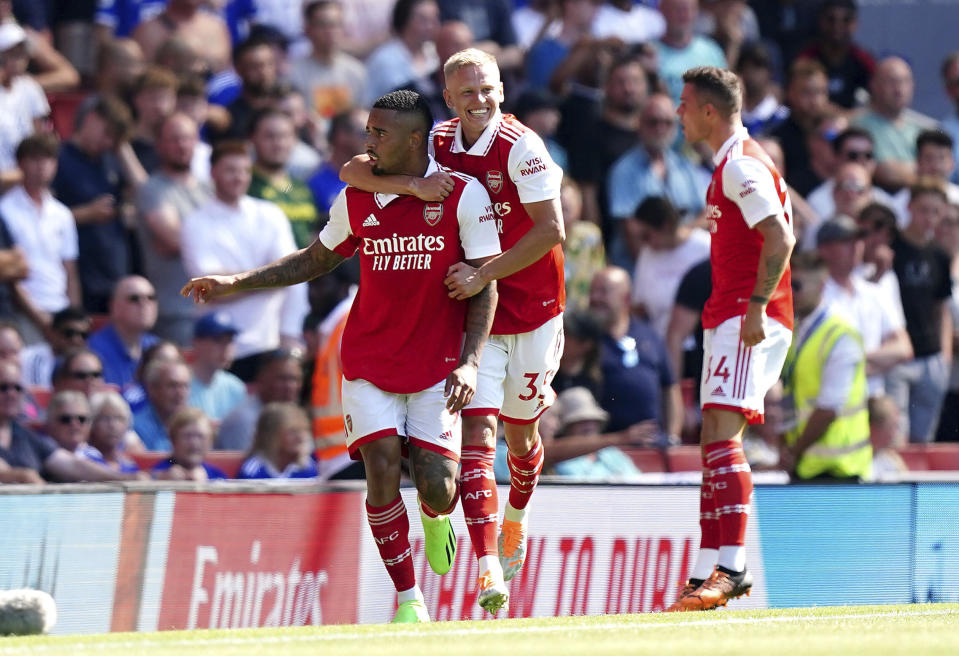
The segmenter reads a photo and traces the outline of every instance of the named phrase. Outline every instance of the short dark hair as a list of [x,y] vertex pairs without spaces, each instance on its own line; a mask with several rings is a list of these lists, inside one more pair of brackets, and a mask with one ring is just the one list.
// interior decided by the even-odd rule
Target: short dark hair
[[55,159],[58,157],[60,142],[54,133],[37,133],[24,138],[17,146],[15,154],[17,162],[30,158],[50,158]]
[[790,267],[792,271],[806,272],[823,271],[826,267],[824,260],[819,255],[815,250],[797,250],[793,252],[790,261]]
[[951,151],[954,146],[954,140],[949,134],[941,130],[935,129],[930,130],[924,130],[917,136],[916,143],[917,154],[924,147],[928,145],[938,146],[947,148]]
[[223,139],[214,144],[210,158],[211,166],[215,166],[220,159],[228,156],[241,155],[250,158],[249,147],[246,141],[238,139]]
[[945,80],[947,77],[949,70],[955,63],[959,62],[959,49],[950,53],[943,59],[940,70],[941,77]]
[[851,126],[839,133],[832,142],[833,149],[836,154],[840,153],[845,142],[854,138],[860,138],[865,139],[874,144],[874,140],[872,134],[866,129],[856,126]]
[[400,34],[409,22],[412,15],[413,11],[417,5],[426,2],[434,2],[434,0],[397,0],[393,8],[391,20],[391,26],[394,33]]
[[320,9],[332,6],[342,11],[342,6],[334,0],[311,0],[304,3],[303,8],[303,16],[305,22],[309,22],[312,18],[314,13]]
[[267,107],[256,112],[250,120],[247,129],[247,136],[252,137],[258,129],[261,123],[269,119],[278,117],[286,119],[292,123],[293,121],[292,117],[289,113],[273,107]]
[[649,196],[640,203],[635,211],[635,217],[639,222],[656,230],[673,229],[679,224],[680,214],[668,198],[661,196]]
[[763,43],[756,41],[745,43],[741,48],[739,56],[737,61],[736,70],[741,70],[746,64],[770,70],[773,68],[773,63],[772,56],[768,48]]
[[731,71],[713,66],[701,66],[687,70],[682,77],[683,82],[692,85],[700,95],[705,96],[706,100],[715,107],[722,115],[729,117],[741,111],[742,103],[742,87],[738,76]]
[[73,362],[79,357],[86,355],[94,356],[100,364],[102,368],[102,360],[98,354],[89,348],[84,346],[71,349],[65,353],[63,357],[53,370],[51,378],[52,382],[55,388],[58,382],[67,376],[71,370]]
[[147,68],[139,75],[135,79],[132,86],[131,93],[134,97],[145,90],[154,89],[168,89],[176,92],[178,81],[174,73],[167,68],[153,65]]
[[424,97],[415,91],[405,90],[397,90],[386,94],[377,99],[373,105],[373,109],[383,109],[405,114],[415,114],[420,120],[423,134],[428,134],[433,124],[433,117],[429,106]]
[[352,121],[352,116],[353,110],[348,110],[334,115],[330,120],[327,133],[327,140],[331,143],[336,135],[342,132],[349,132],[353,130]]
[[857,3],[853,0],[823,0],[819,6],[817,16],[822,16],[827,10],[835,8],[845,9],[851,12],[854,16],[857,15],[858,9]]
[[75,119],[75,129],[79,129],[90,114],[95,114],[107,123],[108,128],[113,136],[120,141],[125,140],[129,132],[132,122],[131,112],[126,104],[116,96],[107,94],[93,96],[79,106]]
[[938,180],[928,177],[919,177],[909,188],[909,199],[910,203],[919,196],[926,194],[936,195],[948,204],[948,197],[944,185]]
[[177,97],[187,97],[191,98],[200,97],[207,98],[206,86],[203,80],[199,75],[193,74],[188,74],[179,78],[177,86]]
[[859,222],[870,222],[888,230],[892,233],[895,233],[897,229],[897,221],[895,213],[885,204],[878,202],[871,202],[860,210],[858,218]]
[[273,48],[272,42],[262,36],[255,35],[249,37],[235,46],[232,57],[235,67],[246,54],[255,49],[264,46]]
[[67,307],[55,313],[52,317],[52,327],[55,329],[66,323],[76,321],[90,321],[90,315],[82,307],[74,306],[67,306]]
[[259,355],[256,361],[256,367],[255,378],[260,377],[272,363],[283,361],[294,361],[302,365],[302,353],[297,349],[281,348],[277,348]]

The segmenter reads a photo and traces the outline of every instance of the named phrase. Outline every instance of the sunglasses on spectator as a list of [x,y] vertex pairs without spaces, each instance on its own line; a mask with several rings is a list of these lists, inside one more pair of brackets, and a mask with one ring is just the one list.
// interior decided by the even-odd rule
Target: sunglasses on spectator
[[847,151],[845,154],[845,159],[852,161],[870,161],[874,159],[874,151],[854,151]]
[[86,340],[90,333],[89,331],[76,329],[72,328],[64,328],[59,330],[59,333],[64,337],[68,339],[74,339],[78,337]]
[[84,425],[89,421],[89,417],[86,415],[81,415],[63,414],[57,416],[57,422],[63,425],[67,425],[75,421],[82,425]]
[[0,393],[3,393],[13,391],[20,393],[24,392],[24,388],[21,384],[17,383],[0,382]]
[[73,371],[69,372],[69,376],[76,380],[84,380],[101,378],[103,374],[102,370],[88,371],[84,371]]
[[131,294],[126,297],[126,301],[130,303],[139,303],[145,301],[153,302],[156,301],[156,294]]

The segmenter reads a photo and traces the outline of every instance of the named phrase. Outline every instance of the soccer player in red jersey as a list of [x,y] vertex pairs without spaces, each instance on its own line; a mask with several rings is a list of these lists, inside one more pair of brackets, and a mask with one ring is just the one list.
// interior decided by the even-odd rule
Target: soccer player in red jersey
[[[565,297],[562,243],[565,237],[560,199],[561,169],[552,161],[541,138],[513,117],[499,112],[504,90],[495,57],[474,48],[454,53],[444,64],[446,102],[458,117],[435,126],[430,139],[433,153],[439,163],[479,179],[486,187],[494,204],[503,254],[478,267],[463,262],[452,267],[447,281],[452,298],[465,299],[477,293],[493,280],[498,281],[499,300],[490,339],[481,362],[476,396],[464,411],[461,500],[475,554],[479,560],[479,605],[494,614],[508,602],[508,590],[504,583],[516,575],[525,560],[529,501],[543,465],[543,448],[538,432],[538,418],[556,399],[550,384],[563,350],[562,319]],[[423,193],[424,181],[374,178],[364,158],[356,158],[340,173],[344,180],[359,187],[399,193]],[[497,415],[504,421],[511,486],[500,533],[497,539],[498,500],[493,471]]]
[[[461,442],[460,410],[470,401],[476,388],[478,362],[493,319],[497,290],[489,286],[467,303],[451,298],[444,283],[449,267],[464,260],[478,267],[500,252],[494,212],[488,194],[477,180],[452,172],[450,193],[442,202],[425,202],[414,197],[371,193],[348,187],[334,201],[329,222],[312,245],[266,266],[234,275],[211,275],[191,280],[181,291],[202,303],[229,294],[304,282],[324,274],[359,251],[362,280],[340,343],[343,372],[342,399],[348,447],[353,458],[363,458],[367,481],[367,516],[378,550],[397,591],[399,605],[394,622],[430,621],[421,592],[415,581],[406,509],[399,492],[401,452],[408,449],[411,470],[418,490],[428,559],[434,571],[444,575],[453,564],[456,542],[448,516],[458,498],[457,473]],[[426,147],[432,118],[423,97],[411,91],[396,91],[379,98],[374,105],[367,122],[367,153],[378,173],[421,177],[438,170]]]
[[753,580],[747,569],[744,542],[752,491],[751,471],[742,450],[742,436],[747,424],[763,422],[764,396],[779,378],[792,337],[793,316],[792,294],[788,263],[794,245],[792,209],[786,183],[762,148],[750,138],[741,121],[742,89],[735,73],[714,67],[699,67],[686,71],[678,114],[688,143],[705,142],[714,152],[715,169],[707,193],[707,216],[711,232],[712,291],[703,311],[704,365],[701,382],[703,479],[700,505],[701,545],[693,571],[671,611],[712,609],[749,592]]

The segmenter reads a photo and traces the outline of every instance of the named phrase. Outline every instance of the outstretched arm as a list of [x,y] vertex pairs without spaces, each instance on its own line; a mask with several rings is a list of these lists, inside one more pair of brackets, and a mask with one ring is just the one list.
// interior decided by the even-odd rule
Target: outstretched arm
[[501,279],[523,269],[540,259],[556,245],[565,242],[565,232],[562,211],[559,198],[523,204],[533,222],[532,228],[517,241],[512,247],[500,255],[492,258],[480,267],[473,267],[466,263],[455,263],[449,270],[445,282],[452,298],[465,299],[477,294],[489,282]]
[[[445,393],[448,397],[447,406],[451,412],[457,412],[470,402],[475,391],[477,371],[482,350],[488,337],[493,321],[498,296],[495,282],[492,282],[469,300],[466,323],[466,333],[459,363],[447,379]],[[477,267],[492,258],[484,258],[479,260],[470,260],[469,265]]]
[[262,267],[234,275],[213,275],[191,279],[181,290],[181,295],[189,297],[192,293],[195,302],[200,303],[241,291],[288,286],[308,281],[330,272],[346,258],[328,249],[318,238],[308,247],[297,251]]
[[408,175],[377,175],[373,170],[373,162],[367,154],[361,154],[354,157],[340,168],[340,180],[366,192],[415,196],[427,202],[438,202],[446,198],[454,188],[451,176],[442,171],[437,171],[425,178]]
[[759,260],[756,281],[748,306],[741,332],[742,343],[749,347],[759,344],[765,337],[763,318],[766,308],[785,271],[796,240],[789,226],[778,215],[770,215],[756,224],[755,229],[762,233],[763,243]]

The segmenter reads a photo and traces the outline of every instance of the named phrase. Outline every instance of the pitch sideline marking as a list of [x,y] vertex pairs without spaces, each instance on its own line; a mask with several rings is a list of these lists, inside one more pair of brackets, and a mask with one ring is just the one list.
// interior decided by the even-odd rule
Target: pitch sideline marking
[[513,633],[550,633],[566,631],[594,631],[626,628],[630,630],[739,624],[814,622],[855,619],[870,619],[886,617],[922,617],[959,615],[959,610],[930,610],[913,612],[902,611],[871,613],[852,613],[822,616],[799,616],[748,618],[709,619],[680,622],[639,623],[632,625],[622,622],[611,622],[578,626],[517,626],[503,627],[492,621],[489,628],[447,629],[418,633],[406,631],[393,631],[377,633],[365,632],[342,632],[311,635],[277,636],[255,636],[214,639],[184,639],[168,641],[146,640],[94,643],[64,643],[53,645],[26,645],[14,647],[0,648],[0,654],[15,654],[67,649],[84,650],[131,649],[141,647],[160,647],[241,646],[248,644],[293,643],[317,641],[442,637]]

